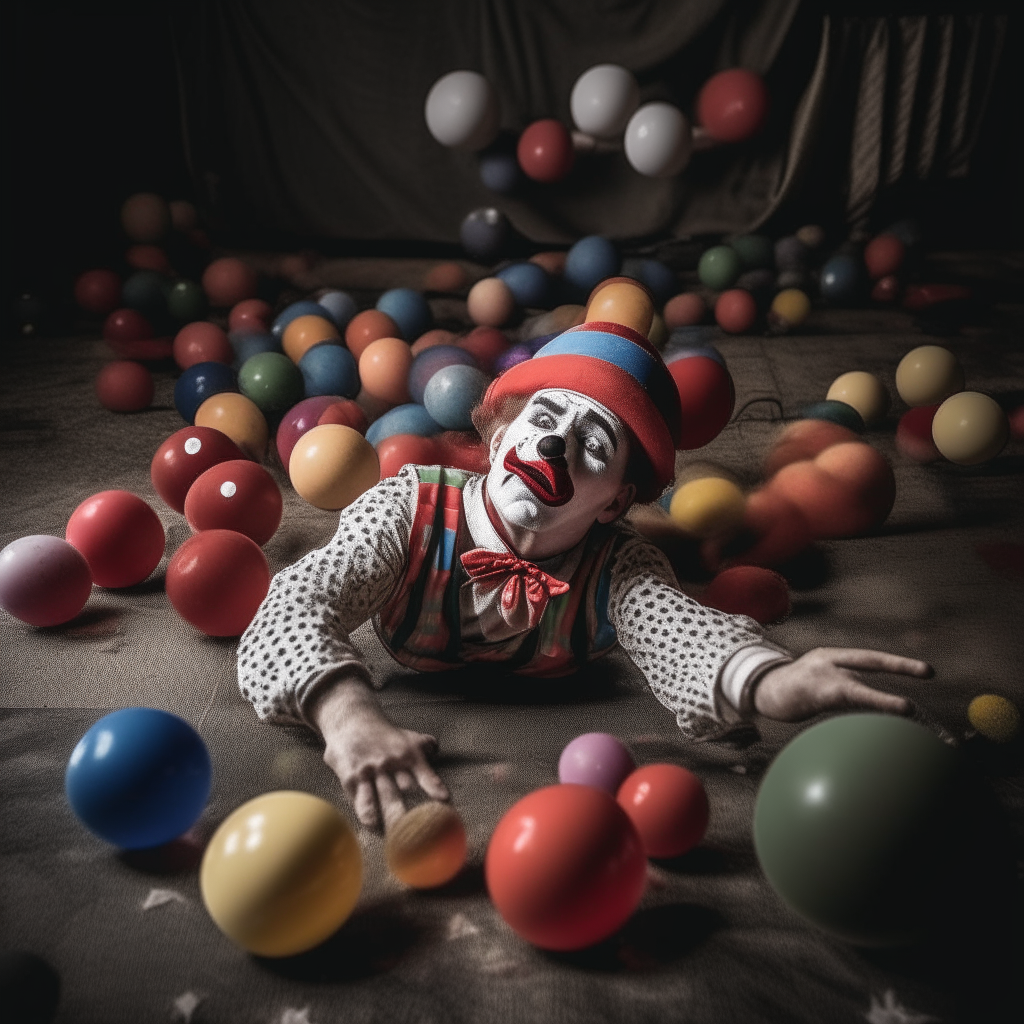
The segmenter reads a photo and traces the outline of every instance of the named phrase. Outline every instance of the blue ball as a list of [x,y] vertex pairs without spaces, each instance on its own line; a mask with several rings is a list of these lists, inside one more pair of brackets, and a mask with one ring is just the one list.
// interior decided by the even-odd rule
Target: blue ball
[[158,709],[136,707],[115,711],[96,722],[79,741],[69,760],[65,778],[66,796],[75,814],[86,827],[101,838],[123,849],[152,848],[172,840],[190,829],[204,809],[211,787],[211,762],[204,741],[189,724],[177,716]]
[[424,406],[431,417],[443,428],[449,430],[470,430],[473,426],[470,412],[480,401],[491,379],[477,368],[463,365],[451,365],[436,372],[427,383],[424,393]]
[[421,293],[410,288],[395,288],[384,292],[377,301],[376,309],[390,316],[398,326],[402,338],[412,343],[431,327],[432,315],[426,299]]
[[161,274],[150,270],[139,270],[129,276],[122,285],[122,301],[124,305],[136,310],[148,318],[159,318],[167,315],[167,302],[168,284]]
[[222,363],[209,361],[195,364],[184,371],[175,383],[174,392],[174,404],[179,413],[188,424],[193,424],[197,410],[205,400],[213,395],[225,392],[233,392],[238,390],[236,373],[232,368]]
[[828,259],[821,269],[819,287],[821,295],[826,301],[840,305],[855,303],[860,297],[862,282],[862,262],[852,255],[840,252]]
[[519,306],[531,308],[544,308],[547,304],[550,293],[550,278],[546,271],[538,265],[530,262],[517,262],[499,271],[495,276],[504,281],[512,292]]
[[568,250],[564,274],[565,278],[583,292],[588,293],[601,281],[618,273],[620,261],[616,246],[608,239],[602,236],[592,235],[580,239]]
[[360,381],[356,359],[348,349],[336,343],[324,342],[313,346],[303,355],[298,364],[304,383],[305,397],[336,395],[353,399],[360,391]]
[[833,400],[824,400],[808,406],[801,413],[801,418],[829,421],[845,427],[858,433],[864,433],[865,425],[862,417],[856,409],[844,402]]
[[236,369],[254,355],[270,351],[281,351],[281,346],[279,340],[269,333],[261,332],[248,333],[242,332],[230,332],[228,337],[236,356],[235,365]]
[[661,261],[648,258],[630,258],[622,262],[621,274],[639,281],[649,289],[657,302],[662,303],[680,291],[680,282],[675,272]]
[[376,447],[387,438],[397,434],[410,434],[427,437],[432,436],[440,432],[442,428],[430,415],[424,406],[416,403],[408,403],[391,409],[371,424],[366,432],[366,439],[372,446]]
[[523,182],[523,176],[517,160],[514,154],[507,152],[491,152],[482,154],[479,159],[479,172],[481,181],[484,186],[492,191],[504,194],[512,193]]
[[502,258],[513,236],[511,224],[502,212],[492,207],[477,209],[468,214],[460,226],[460,242],[470,257],[484,263],[492,263]]
[[317,299],[317,304],[327,310],[328,317],[338,328],[342,332],[358,311],[358,307],[352,296],[345,292],[337,290],[327,291]]
[[414,403],[422,404],[425,387],[432,376],[439,370],[447,366],[456,365],[476,366],[476,362],[472,355],[466,350],[454,345],[438,345],[426,349],[416,356],[410,369],[408,381],[409,394]]
[[289,305],[276,317],[271,328],[272,335],[279,339],[283,336],[285,328],[294,320],[301,316],[314,315],[322,317],[332,322],[332,318],[327,308],[319,303],[311,300],[300,300]]

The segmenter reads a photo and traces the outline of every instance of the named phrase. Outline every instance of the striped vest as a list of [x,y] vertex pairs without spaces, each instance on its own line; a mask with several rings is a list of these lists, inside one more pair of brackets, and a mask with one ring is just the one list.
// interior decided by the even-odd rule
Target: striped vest
[[568,674],[605,652],[615,643],[615,631],[606,617],[611,557],[620,533],[612,527],[595,526],[585,542],[585,549],[566,593],[550,599],[538,627],[509,642],[466,644],[461,637],[460,587],[469,579],[459,556],[475,547],[463,511],[463,488],[473,474],[444,467],[417,467],[419,482],[417,505],[410,535],[408,563],[401,584],[380,613],[376,625],[381,640],[398,662],[421,671],[437,671],[475,662],[500,662],[510,671],[533,676],[556,676]]

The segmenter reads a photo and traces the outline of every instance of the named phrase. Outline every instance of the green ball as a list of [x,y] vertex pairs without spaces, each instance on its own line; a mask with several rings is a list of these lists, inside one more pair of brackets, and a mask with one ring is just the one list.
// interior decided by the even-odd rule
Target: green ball
[[871,712],[831,718],[802,732],[782,750],[765,775],[756,801],[753,829],[756,853],[769,883],[793,910],[821,929],[860,945],[894,945],[919,938],[937,901],[940,875],[948,878],[948,860],[962,833],[963,817],[959,812],[960,756],[931,731],[906,719]]
[[700,259],[698,266],[698,275],[702,283],[707,287],[717,291],[727,289],[733,285],[743,269],[740,257],[730,245],[719,245],[706,250]]
[[748,270],[759,269],[774,269],[774,244],[771,239],[763,235],[750,234],[738,236],[730,240],[729,245],[738,255],[744,268]]
[[249,398],[266,414],[285,412],[304,398],[304,382],[300,369],[286,356],[279,352],[270,351],[256,354],[249,358],[239,370],[238,381],[241,392]]
[[167,309],[171,316],[176,320],[182,323],[190,323],[204,318],[208,308],[207,298],[203,289],[198,283],[188,280],[183,280],[174,284],[170,289],[167,296]]
[[862,416],[855,408],[844,402],[836,400],[823,400],[806,407],[801,414],[801,418],[829,421],[845,427],[857,433],[864,433],[865,427]]

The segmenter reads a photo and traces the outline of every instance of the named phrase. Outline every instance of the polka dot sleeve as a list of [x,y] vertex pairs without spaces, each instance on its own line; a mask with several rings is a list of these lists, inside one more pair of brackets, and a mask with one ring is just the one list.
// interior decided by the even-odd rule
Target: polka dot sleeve
[[305,710],[322,687],[341,675],[371,681],[368,671],[348,639],[351,632],[378,613],[400,581],[406,562],[409,538],[419,482],[414,467],[406,467],[397,476],[383,480],[341,512],[337,531],[329,544],[308,554],[273,577],[269,592],[240,641],[238,653],[238,677],[241,694],[251,701],[261,719],[280,723],[313,725]]
[[726,733],[740,718],[719,693],[719,681],[724,664],[739,650],[750,645],[767,646],[758,623],[750,617],[730,615],[704,606],[680,590],[665,554],[641,538],[630,533],[614,557],[608,607],[609,619],[616,630],[619,643],[644,675],[656,699],[675,714],[680,729],[691,739],[708,739]]

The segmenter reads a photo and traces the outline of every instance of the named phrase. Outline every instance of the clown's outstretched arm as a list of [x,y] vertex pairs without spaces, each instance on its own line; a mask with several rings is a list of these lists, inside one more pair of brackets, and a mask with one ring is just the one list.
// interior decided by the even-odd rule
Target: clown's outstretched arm
[[613,569],[608,610],[620,644],[645,676],[655,697],[675,714],[680,730],[693,739],[712,739],[726,735],[737,723],[759,714],[778,720],[799,721],[824,711],[863,708],[908,715],[913,709],[908,699],[876,690],[859,680],[856,671],[881,671],[927,679],[933,673],[928,663],[871,650],[817,648],[797,658],[766,639],[760,626],[750,617],[726,614],[704,606],[681,592],[665,555],[640,537],[630,537],[618,551]]
[[444,800],[448,793],[425,759],[435,744],[434,738],[396,727],[385,718],[374,695],[369,672],[349,639],[349,634],[377,613],[399,584],[405,567],[418,484],[415,469],[405,468],[398,476],[382,481],[342,511],[333,540],[275,575],[266,598],[240,641],[238,653],[238,686],[262,720],[284,724],[303,724],[322,734],[326,744],[325,760],[337,774],[361,821],[369,825],[378,824],[378,807],[398,813],[404,807],[398,792],[418,784],[430,795]]

